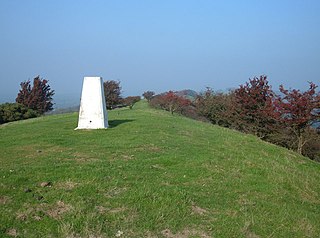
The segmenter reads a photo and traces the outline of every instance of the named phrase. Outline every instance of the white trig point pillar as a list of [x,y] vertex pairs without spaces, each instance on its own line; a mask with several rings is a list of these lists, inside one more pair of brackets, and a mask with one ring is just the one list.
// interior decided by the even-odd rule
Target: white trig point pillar
[[79,114],[78,125],[77,129],[103,129],[108,127],[108,122],[106,106],[105,97],[104,92],[103,81],[101,77],[84,77],[81,98]]

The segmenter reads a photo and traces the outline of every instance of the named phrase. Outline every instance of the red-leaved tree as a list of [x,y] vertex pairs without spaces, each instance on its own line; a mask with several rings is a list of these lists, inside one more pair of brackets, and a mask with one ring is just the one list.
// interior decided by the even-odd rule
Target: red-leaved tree
[[192,104],[191,101],[181,96],[176,95],[173,91],[170,91],[160,95],[154,96],[150,102],[150,105],[154,107],[169,111],[172,115],[175,112],[182,113],[186,108]]
[[295,89],[291,90],[286,90],[281,84],[279,88],[284,97],[279,96],[275,102],[276,107],[276,111],[275,115],[277,119],[283,122],[285,126],[291,129],[296,139],[297,143],[296,148],[297,148],[297,152],[301,154],[304,146],[309,139],[304,137],[304,134],[307,128],[308,128],[314,123],[318,122],[320,118],[320,92],[316,92],[317,87],[314,83],[310,82],[310,86],[308,90],[304,92]]
[[195,103],[195,106],[197,110],[197,113],[204,117],[208,119],[214,124],[226,127],[232,127],[235,120],[233,111],[234,107],[233,102],[234,104],[234,92],[230,91],[227,93],[218,92],[214,92],[211,88],[207,88],[205,92],[197,96]]
[[123,99],[123,102],[127,107],[128,105],[130,109],[132,109],[135,103],[139,102],[141,100],[140,96],[129,96]]
[[275,95],[268,83],[267,76],[261,75],[263,76],[251,78],[246,84],[235,90],[235,99],[234,110],[238,116],[239,122],[240,122],[239,129],[244,131],[253,133],[262,138],[264,138],[273,131],[276,121],[273,116],[274,110],[274,105]]
[[110,81],[105,81],[103,84],[104,88],[104,92],[106,101],[106,108],[110,110],[115,108],[120,104],[122,103],[121,90],[120,81],[108,80]]
[[44,113],[52,110],[53,109],[53,105],[52,100],[53,100],[54,90],[51,90],[49,83],[48,85],[48,80],[40,78],[40,76],[38,76],[34,78],[33,82],[33,86],[31,86],[31,84],[30,80],[23,82],[20,84],[21,88],[17,96],[16,101],[16,102],[21,104],[25,106],[30,109],[32,109],[36,111],[40,114],[44,114]]

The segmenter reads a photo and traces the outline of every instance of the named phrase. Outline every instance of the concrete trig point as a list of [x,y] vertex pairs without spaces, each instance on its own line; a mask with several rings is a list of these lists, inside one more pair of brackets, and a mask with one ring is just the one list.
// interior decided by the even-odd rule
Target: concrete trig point
[[105,97],[104,92],[103,81],[101,77],[84,77],[81,98],[79,114],[78,127],[74,130],[81,129],[103,129],[108,127],[108,122],[106,106]]

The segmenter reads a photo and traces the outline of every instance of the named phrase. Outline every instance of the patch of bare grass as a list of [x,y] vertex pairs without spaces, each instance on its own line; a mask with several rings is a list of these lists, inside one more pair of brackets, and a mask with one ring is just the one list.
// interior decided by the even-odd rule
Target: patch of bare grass
[[12,228],[10,229],[6,232],[7,235],[13,237],[17,237],[19,234],[16,229]]
[[0,204],[3,205],[7,204],[11,202],[11,199],[7,196],[0,196]]
[[161,148],[153,144],[145,144],[140,146],[136,148],[135,147],[135,151],[142,152],[140,151],[147,152],[161,152],[162,150]]
[[78,152],[75,153],[73,153],[73,158],[66,159],[66,160],[70,160],[80,163],[86,163],[95,162],[99,160],[100,159],[94,158],[84,153]]
[[20,220],[21,221],[25,221],[29,219],[36,220],[34,221],[38,221],[42,220],[45,215],[43,206],[36,206],[38,207],[29,208],[26,210],[17,212],[16,215],[16,219]]
[[68,204],[66,204],[62,201],[58,201],[57,203],[53,205],[50,209],[46,211],[46,214],[50,217],[57,220],[61,219],[62,215],[65,213],[66,213],[72,209],[72,206]]
[[70,191],[74,189],[74,188],[78,186],[78,183],[74,182],[70,180],[69,180],[62,182],[58,182],[55,186],[56,188],[61,189],[68,191]]
[[192,204],[192,213],[199,215],[203,215],[208,212],[207,211],[207,210],[204,209],[194,204]]
[[296,231],[301,231],[303,232],[305,237],[315,237],[315,233],[313,225],[312,225],[308,219],[304,218],[300,220],[298,221],[300,222],[298,222],[296,227],[295,228]]
[[25,156],[27,158],[37,158],[40,156],[48,154],[57,153],[61,153],[67,150],[66,148],[60,146],[47,144],[43,144],[40,146],[35,144],[31,144],[29,145],[25,145],[18,148],[19,152]]
[[120,159],[128,161],[126,160],[133,160],[134,159],[134,155],[122,155],[121,154]]
[[256,235],[251,229],[251,224],[252,226],[251,222],[246,222],[243,228],[242,227],[242,232],[243,232],[246,238],[258,238],[261,236]]
[[123,212],[129,210],[125,207],[109,208],[102,206],[97,206],[95,207],[100,214],[111,213],[118,213]]
[[61,219],[64,214],[68,212],[72,209],[72,205],[66,204],[62,201],[59,201],[54,204],[49,205],[49,204],[44,203],[33,206],[29,204],[24,204],[24,207],[27,207],[27,209],[22,209],[16,213],[16,219],[22,221],[27,221],[28,219],[32,219],[36,221],[38,221],[42,220],[44,216],[48,216],[52,218],[57,220]]
[[118,196],[123,193],[128,189],[124,187],[125,188],[114,187],[116,188],[113,188],[106,192],[105,196],[109,198],[112,198]]
[[197,236],[195,237],[208,238],[212,237],[210,236],[205,232],[194,229],[187,229],[187,228],[182,231],[174,234],[170,229],[166,229],[160,232],[166,238],[187,238]]

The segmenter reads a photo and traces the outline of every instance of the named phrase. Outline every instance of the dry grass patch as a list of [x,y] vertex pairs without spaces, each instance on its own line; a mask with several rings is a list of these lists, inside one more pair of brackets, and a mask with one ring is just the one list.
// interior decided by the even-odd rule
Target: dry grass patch
[[67,191],[71,191],[72,190],[79,185],[78,184],[78,183],[68,180],[63,182],[59,182],[54,186],[58,189],[62,189]]
[[97,206],[95,207],[97,211],[101,214],[112,213],[118,213],[123,212],[129,210],[125,207],[111,208],[109,208],[102,206]]
[[243,228],[242,227],[242,232],[243,232],[246,238],[258,238],[261,237],[255,234],[255,233],[251,231],[251,222],[246,222]]
[[62,215],[65,213],[69,212],[72,208],[72,206],[68,204],[66,204],[62,201],[58,201],[55,205],[53,205],[50,209],[46,211],[46,214],[50,217],[57,220],[61,219]]
[[47,216],[57,220],[61,219],[63,215],[64,214],[68,212],[72,209],[72,205],[66,204],[62,201],[59,201],[54,204],[49,205],[44,203],[34,206],[36,207],[31,207],[31,205],[29,204],[24,204],[24,207],[28,207],[27,209],[20,211],[19,210],[16,214],[16,219],[21,221],[25,221],[29,219],[32,219],[38,221],[42,220],[44,216]]
[[207,213],[207,210],[204,209],[194,204],[192,204],[192,213],[200,215],[205,215],[203,214]]
[[298,222],[296,227],[295,228],[296,231],[301,231],[303,232],[305,237],[315,237],[315,233],[313,225],[310,223],[308,219],[304,218],[299,221]]
[[128,190],[127,189],[126,187],[121,188],[117,187],[116,187],[114,188],[113,188],[106,192],[108,193],[105,193],[105,196],[108,198],[112,198],[118,196]]
[[182,231],[175,234],[169,229],[164,229],[166,230],[161,231],[161,234],[166,238],[187,238],[197,236],[197,237],[206,238],[212,238],[206,232],[193,229],[185,229]]
[[30,219],[34,219],[32,220],[38,221],[42,220],[45,215],[44,209],[43,206],[37,206],[39,207],[31,208],[26,209],[28,210],[17,212],[16,215],[16,219],[21,221],[25,221],[29,218]]
[[11,199],[7,196],[0,196],[0,204],[3,205],[7,204],[11,202]]
[[13,237],[17,237],[19,234],[16,229],[10,228],[12,229],[9,229],[6,233],[7,235]]
[[125,161],[134,159],[134,155],[122,155],[121,154],[120,159],[125,160]]
[[135,147],[135,151],[140,152],[161,152],[162,150],[163,149],[153,144],[145,144],[140,146],[136,148]]
[[75,162],[82,163],[86,163],[99,161],[99,159],[95,158],[92,157],[84,153],[76,152],[77,153],[73,153],[73,158],[67,159],[68,160],[77,161]]
[[61,153],[67,150],[66,148],[60,146],[54,145],[49,145],[51,144],[46,145],[42,145],[40,146],[35,144],[31,144],[29,145],[25,145],[18,148],[19,152],[20,153],[26,157],[24,158],[36,158],[43,155],[55,153]]

